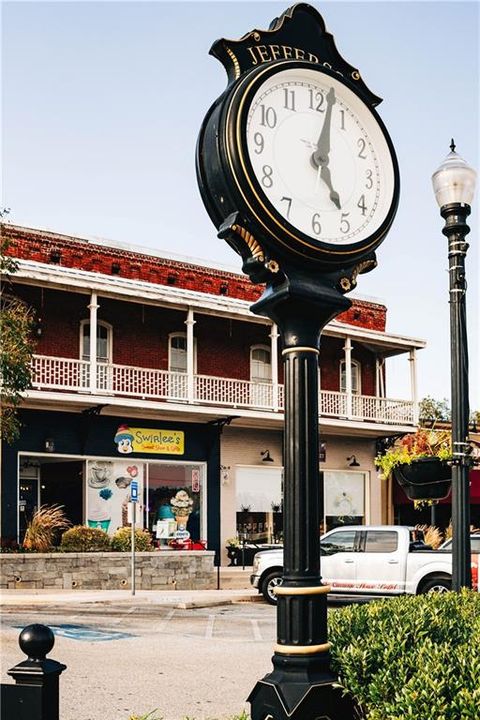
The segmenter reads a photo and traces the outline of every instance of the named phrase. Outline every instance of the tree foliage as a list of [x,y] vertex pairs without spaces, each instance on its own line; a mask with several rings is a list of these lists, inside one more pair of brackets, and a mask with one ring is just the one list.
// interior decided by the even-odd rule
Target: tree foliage
[[1,318],[0,327],[0,340],[1,414],[0,437],[8,442],[12,442],[19,436],[20,426],[17,410],[22,398],[22,392],[26,391],[31,385],[31,363],[33,352],[33,345],[31,334],[34,316],[32,309],[13,294],[10,280],[10,276],[17,271],[17,262],[5,254],[8,247],[8,240],[0,234],[0,269],[3,280],[0,295]]
[[449,403],[447,399],[437,400],[429,396],[427,396],[419,402],[419,422],[433,422],[437,421],[444,422],[449,422],[451,419],[451,411]]

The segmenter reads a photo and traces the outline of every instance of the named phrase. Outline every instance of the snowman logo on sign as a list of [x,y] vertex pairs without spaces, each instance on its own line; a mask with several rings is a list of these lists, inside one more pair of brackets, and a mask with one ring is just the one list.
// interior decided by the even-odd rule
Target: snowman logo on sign
[[133,452],[133,445],[132,445],[134,437],[127,425],[120,425],[116,433],[113,441],[117,444],[117,449],[119,453],[124,454],[129,454]]

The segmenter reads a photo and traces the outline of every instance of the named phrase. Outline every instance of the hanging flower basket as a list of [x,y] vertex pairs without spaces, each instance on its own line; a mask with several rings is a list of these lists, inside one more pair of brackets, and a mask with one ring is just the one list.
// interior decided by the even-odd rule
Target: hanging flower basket
[[451,488],[451,479],[452,473],[451,468],[445,461],[435,457],[423,457],[404,464],[397,465],[392,471],[395,478],[402,488],[409,499],[414,500],[422,500],[443,499],[449,495]]

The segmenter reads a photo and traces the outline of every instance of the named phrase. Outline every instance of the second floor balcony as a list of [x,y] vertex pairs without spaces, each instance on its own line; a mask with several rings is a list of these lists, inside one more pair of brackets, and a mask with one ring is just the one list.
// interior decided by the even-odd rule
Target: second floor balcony
[[[281,383],[253,381],[124,365],[50,356],[35,355],[33,359],[33,371],[32,386],[34,390],[68,393],[89,394],[94,396],[136,398],[143,400],[184,403],[188,406],[214,406],[233,409],[245,409],[262,412],[282,413],[284,406],[284,389]],[[413,401],[321,389],[319,400],[320,417],[393,425],[414,426],[416,418],[416,407]]]

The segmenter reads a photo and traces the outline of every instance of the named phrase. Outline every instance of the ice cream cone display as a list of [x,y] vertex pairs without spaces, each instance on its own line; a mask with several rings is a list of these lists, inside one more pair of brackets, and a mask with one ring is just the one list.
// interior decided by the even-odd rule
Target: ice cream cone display
[[170,502],[175,519],[177,523],[177,529],[182,525],[185,530],[189,516],[191,514],[193,506],[193,500],[185,490],[179,490],[173,498],[171,498]]

